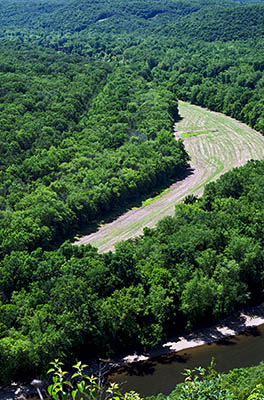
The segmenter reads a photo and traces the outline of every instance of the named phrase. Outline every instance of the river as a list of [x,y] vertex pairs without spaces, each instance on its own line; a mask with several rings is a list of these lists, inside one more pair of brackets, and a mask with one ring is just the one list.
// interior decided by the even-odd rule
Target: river
[[264,324],[257,327],[253,327],[248,329],[244,332],[235,336],[223,339],[217,342],[204,345],[172,353],[164,355],[144,361],[133,363],[119,369],[117,373],[112,374],[109,379],[121,385],[123,391],[134,390],[144,397],[160,393],[169,394],[174,388],[176,384],[182,382],[184,379],[183,373],[185,368],[194,368],[198,366],[207,367],[214,356],[216,367],[219,372],[226,372],[231,369],[256,365],[264,360]]

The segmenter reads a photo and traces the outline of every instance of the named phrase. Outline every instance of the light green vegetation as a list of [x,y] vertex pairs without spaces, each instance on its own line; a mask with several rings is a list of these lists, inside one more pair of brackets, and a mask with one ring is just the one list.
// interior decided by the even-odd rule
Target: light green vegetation
[[[74,372],[69,381],[68,372],[62,370],[63,363],[57,359],[49,364],[53,364],[47,374],[52,374],[52,383],[48,388],[49,398],[55,400],[74,400],[78,398],[82,399],[87,398],[91,400],[103,399],[116,400],[142,400],[138,394],[133,391],[128,392],[123,395],[120,391],[118,385],[111,383],[106,388],[101,386],[101,380],[94,376],[87,375],[85,369],[88,365],[83,364],[80,362],[73,366],[75,372]],[[68,378],[66,381],[65,374]]]
[[201,130],[203,131],[192,132],[194,131],[185,132],[184,131],[181,135],[182,138],[186,138],[194,136],[197,136],[202,134],[206,134],[216,132],[218,131],[212,130]]
[[219,374],[215,368],[213,359],[207,370],[200,367],[193,369],[195,370],[186,369],[184,374],[186,378],[184,383],[176,386],[175,390],[167,396],[162,394],[155,396],[148,397],[148,400],[199,400],[203,399],[234,400],[263,400],[264,391],[263,380],[263,375],[264,365],[262,362],[260,365],[248,368],[244,368],[231,370],[228,374]]
[[96,232],[80,239],[76,244],[90,243],[98,248],[100,252],[112,250],[116,242],[141,235],[145,227],[154,227],[159,220],[168,215],[173,215],[175,204],[179,203],[188,195],[202,196],[205,185],[214,180],[224,173],[231,169],[245,164],[249,159],[264,159],[264,137],[260,134],[246,125],[222,114],[214,112],[183,102],[179,102],[179,111],[182,119],[175,124],[175,136],[179,138],[179,132],[209,132],[205,134],[193,135],[183,139],[187,151],[191,157],[191,174],[184,179],[175,183],[163,194],[157,198],[146,200],[141,208],[132,209],[111,223],[104,226]]
[[[166,193],[168,192],[169,188],[164,189],[161,193],[160,193],[156,196],[149,198],[144,201],[142,201],[141,206],[142,207],[146,206],[154,202],[160,198]],[[138,208],[139,207],[133,207],[132,210],[134,210]]]

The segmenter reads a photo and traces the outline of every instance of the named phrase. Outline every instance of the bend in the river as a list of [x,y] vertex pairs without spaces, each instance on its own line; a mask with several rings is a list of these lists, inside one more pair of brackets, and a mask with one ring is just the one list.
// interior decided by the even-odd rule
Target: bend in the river
[[[185,147],[191,158],[191,166],[193,173],[182,180],[174,183],[164,195],[147,205],[127,212],[112,222],[103,226],[97,231],[80,239],[74,243],[78,245],[90,243],[98,248],[99,252],[113,250],[116,243],[142,234],[144,227],[153,228],[160,219],[166,216],[174,214],[175,205],[191,194],[200,196],[203,192],[205,185],[231,169],[245,164],[249,159],[264,159],[264,136],[242,123],[220,113],[212,112],[203,108],[179,101],[179,112],[182,119],[175,124],[175,136],[176,140],[185,133],[191,134],[184,139]],[[199,132],[199,134],[191,136],[194,132]]]

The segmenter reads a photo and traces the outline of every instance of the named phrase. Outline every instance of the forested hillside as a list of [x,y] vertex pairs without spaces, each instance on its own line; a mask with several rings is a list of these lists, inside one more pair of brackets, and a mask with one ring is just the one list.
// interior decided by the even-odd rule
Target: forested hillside
[[[31,252],[24,250],[12,252],[4,257],[0,265],[2,301],[1,312],[1,363],[6,365],[0,376],[2,382],[22,372],[26,375],[45,367],[50,359],[55,357],[66,358],[71,362],[76,357],[110,354],[115,351],[141,345],[145,347],[154,345],[171,332],[193,328],[199,323],[218,318],[250,300],[259,301],[263,299],[263,260],[264,256],[263,239],[263,178],[264,162],[252,162],[247,165],[226,174],[216,182],[209,185],[202,199],[191,204],[182,204],[176,207],[175,217],[167,217],[159,223],[156,230],[145,229],[144,237],[121,243],[117,247],[115,253],[97,254],[96,250],[88,246],[75,247],[66,242],[58,250],[48,251],[38,249]],[[195,199],[187,199],[189,203]]]
[[127,66],[115,68],[107,63],[82,59],[78,56],[69,57],[24,46],[18,50],[12,45],[8,48],[2,48],[2,59],[0,78],[2,95],[1,100],[1,207],[0,238],[2,255],[14,250],[34,249],[39,246],[46,248],[63,239],[81,227],[89,224],[128,199],[148,193],[167,179],[181,175],[185,168],[188,158],[181,143],[174,140],[171,127],[177,115],[177,103],[175,95],[165,87],[145,80],[140,73]]
[[72,362],[78,357],[101,356],[137,346],[153,346],[172,331],[190,329],[201,323],[216,319],[249,301],[260,301],[263,297],[263,179],[264,163],[253,161],[243,168],[232,171],[217,182],[208,186],[202,199],[188,198],[185,203],[177,207],[175,216],[160,221],[156,230],[146,229],[143,237],[119,244],[115,253],[100,255],[91,246],[73,247],[68,240],[84,227],[90,229],[102,218],[136,200],[183,174],[187,167],[189,158],[181,141],[175,141],[172,128],[178,117],[177,98],[183,99],[235,117],[264,133],[264,60],[263,55],[264,3],[208,0],[182,1],[111,1],[31,0],[26,2],[9,0],[0,2],[0,123],[0,279],[1,301],[0,328],[0,360],[5,369],[0,369],[0,382],[4,382],[42,372],[50,360],[56,357]]

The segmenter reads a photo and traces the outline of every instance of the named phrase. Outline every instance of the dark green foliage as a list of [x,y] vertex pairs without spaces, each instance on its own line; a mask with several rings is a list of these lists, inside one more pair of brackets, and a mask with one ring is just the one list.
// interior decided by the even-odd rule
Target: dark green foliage
[[177,102],[174,95],[163,86],[147,81],[137,71],[125,66],[114,69],[113,65],[73,56],[57,55],[53,52],[45,52],[23,45],[20,50],[14,50],[13,46],[3,49],[2,59],[5,66],[0,73],[1,95],[0,111],[2,124],[0,143],[1,150],[0,181],[1,209],[0,231],[1,253],[6,254],[13,250],[33,249],[39,246],[46,248],[70,235],[79,228],[89,224],[125,202],[149,192],[171,178],[181,174],[186,167],[188,158],[181,143],[176,142],[171,131],[173,121],[177,115]]
[[229,313],[247,301],[262,301],[264,287],[263,162],[253,162],[222,177],[219,181],[208,186],[202,199],[189,196],[176,210],[175,216],[160,221],[156,230],[145,229],[142,237],[119,244],[115,253],[100,255],[90,246],[77,248],[64,241],[84,226],[88,229],[102,218],[122,208],[127,201],[132,202],[181,174],[187,166],[188,158],[181,141],[175,142],[172,132],[173,122],[178,119],[177,97],[235,117],[264,133],[264,115],[263,4],[242,5],[236,1],[199,0],[191,1],[99,1],[37,0],[24,2],[9,0],[0,4],[1,28],[0,87],[0,271],[1,310],[0,315],[0,362],[7,367],[0,370],[0,382],[6,382],[42,371],[51,359],[58,357],[72,363],[78,358],[108,354],[137,346],[153,346],[172,331],[189,329]]
[[[115,252],[100,255],[90,246],[75,247],[66,241],[57,251],[13,251],[0,262],[0,287],[2,295],[1,316],[1,356],[8,366],[2,373],[1,380],[5,381],[21,372],[19,365],[23,365],[23,373],[28,374],[42,369],[52,357],[57,356],[71,362],[77,357],[111,354],[115,351],[141,345],[145,347],[155,345],[173,330],[192,328],[203,322],[210,322],[232,311],[249,300],[259,301],[263,300],[263,255],[263,180],[264,162],[252,162],[246,166],[230,172],[208,186],[203,197],[192,204],[183,204],[176,207],[175,217],[168,217],[159,222],[156,230],[145,229],[143,237],[120,243]],[[239,192],[233,192],[233,184],[239,181]]]
[[[188,157],[181,142],[175,142],[172,131],[173,120],[178,116],[176,96],[162,84],[158,84],[151,76],[144,78],[140,69],[74,56],[68,56],[23,44],[19,47],[11,44],[2,46],[0,81],[1,85],[1,139],[0,192],[1,196],[0,235],[1,344],[1,363],[7,363],[6,369],[1,371],[0,380],[5,383],[12,377],[27,377],[33,372],[40,371],[50,360],[50,356],[56,354],[71,361],[79,354],[83,356],[103,354],[125,346],[127,340],[131,346],[135,343],[134,332],[140,328],[137,313],[142,306],[139,300],[133,302],[133,298],[144,297],[144,291],[135,278],[128,258],[106,261],[91,248],[75,248],[67,243],[57,250],[46,252],[82,226],[88,227],[94,221],[123,205],[126,200],[132,200],[149,192],[173,177],[179,176],[187,166]],[[153,333],[150,341],[157,341]],[[85,354],[82,346],[87,342]],[[115,319],[110,317],[115,309]],[[123,261],[128,263],[125,271]],[[135,287],[128,287],[135,281]]]
[[[237,1],[222,1],[221,6],[217,0],[198,1],[154,0],[146,4],[139,1],[124,2],[123,0],[102,1],[98,3],[89,0],[72,2],[64,1],[28,2],[28,6],[23,9],[20,1],[13,0],[2,5],[2,24],[5,28],[2,33],[3,40],[12,40],[18,45],[29,41],[42,46],[51,47],[67,54],[72,53],[82,55],[109,62],[127,64],[137,70],[146,81],[150,81],[154,78],[165,82],[170,81],[170,87],[178,97],[214,110],[223,112],[247,123],[258,130],[264,133],[263,98],[263,62],[264,6],[263,1],[256,1],[257,4],[241,4]],[[122,137],[117,137],[117,141],[122,141]],[[3,68],[11,68],[7,64]],[[39,13],[36,19],[36,9]]]

